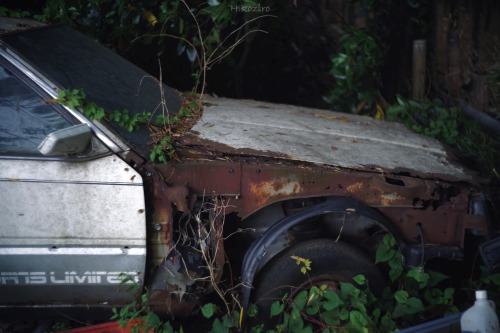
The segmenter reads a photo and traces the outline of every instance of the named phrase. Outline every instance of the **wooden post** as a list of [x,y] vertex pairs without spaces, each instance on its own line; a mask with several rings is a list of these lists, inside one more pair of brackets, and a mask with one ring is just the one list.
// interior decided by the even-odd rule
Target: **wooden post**
[[445,0],[437,0],[433,2],[435,7],[435,28],[434,51],[434,55],[435,67],[439,74],[444,75],[447,73],[447,37],[449,21],[449,18],[447,14],[447,9],[445,4]]
[[459,45],[459,35],[457,31],[449,31],[448,36],[447,49],[448,53],[447,55],[448,67],[446,77],[447,86],[450,94],[454,97],[458,97],[461,86],[461,55]]
[[415,100],[422,100],[425,96],[425,84],[426,62],[426,40],[415,40],[413,43],[413,62],[412,91],[412,98]]
[[487,111],[489,99],[488,83],[487,76],[475,73],[472,73],[472,98],[473,106],[482,111]]

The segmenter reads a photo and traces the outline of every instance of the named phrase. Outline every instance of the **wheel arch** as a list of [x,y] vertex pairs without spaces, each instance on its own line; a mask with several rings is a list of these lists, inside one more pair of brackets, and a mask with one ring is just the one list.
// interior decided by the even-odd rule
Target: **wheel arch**
[[372,220],[381,228],[393,235],[401,251],[404,251],[406,245],[399,233],[388,218],[375,208],[368,206],[362,202],[348,197],[330,197],[325,200],[285,217],[273,224],[263,232],[261,236],[251,244],[244,257],[242,265],[242,284],[241,301],[242,309],[241,318],[245,322],[246,311],[249,304],[250,296],[253,282],[262,259],[266,255],[266,251],[274,241],[289,229],[304,221],[320,217],[334,213],[355,213]]

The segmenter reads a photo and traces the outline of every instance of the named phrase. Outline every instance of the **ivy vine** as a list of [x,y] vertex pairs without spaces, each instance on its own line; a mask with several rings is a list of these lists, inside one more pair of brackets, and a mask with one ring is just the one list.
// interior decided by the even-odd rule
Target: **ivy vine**
[[56,102],[62,105],[80,112],[91,121],[112,121],[120,126],[130,132],[135,131],[144,126],[148,128],[152,141],[152,146],[149,158],[153,162],[166,163],[174,158],[176,153],[172,138],[174,133],[187,130],[190,123],[189,118],[194,120],[201,111],[201,101],[194,94],[186,95],[181,95],[183,102],[177,114],[170,117],[163,114],[154,115],[150,112],[143,111],[143,112],[132,114],[128,109],[108,111],[92,102],[87,100],[84,90],[76,89],[69,90],[59,90],[57,99],[49,100],[49,102]]

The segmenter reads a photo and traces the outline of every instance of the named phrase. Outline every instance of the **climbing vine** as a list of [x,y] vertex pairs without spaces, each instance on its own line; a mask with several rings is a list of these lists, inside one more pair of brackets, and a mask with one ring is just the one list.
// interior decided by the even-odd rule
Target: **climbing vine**
[[92,102],[87,100],[84,90],[74,89],[69,90],[58,90],[58,98],[47,101],[50,102],[56,102],[62,105],[80,112],[91,121],[99,121],[103,120],[113,122],[130,132],[135,131],[142,127],[147,127],[150,133],[151,141],[151,146],[150,160],[153,162],[157,161],[162,163],[166,163],[175,157],[175,149],[173,143],[173,136],[188,129],[191,123],[197,119],[201,112],[201,101],[191,94],[186,94],[182,95],[183,102],[177,114],[170,116],[163,114],[154,115],[150,112],[130,113],[127,109],[108,111]]
[[[459,312],[453,304],[455,289],[442,284],[450,278],[440,273],[430,271],[426,272],[419,268],[405,268],[401,254],[393,237],[386,234],[376,253],[376,264],[387,267],[390,281],[381,295],[377,297],[370,291],[369,286],[370,281],[363,275],[354,276],[351,282],[338,282],[336,289],[326,285],[315,285],[308,289],[300,291],[292,299],[287,295],[272,304],[269,316],[281,318],[275,332],[390,332],[416,324],[437,313],[442,314]],[[298,261],[295,257],[290,259]],[[260,314],[264,316],[269,314]]]

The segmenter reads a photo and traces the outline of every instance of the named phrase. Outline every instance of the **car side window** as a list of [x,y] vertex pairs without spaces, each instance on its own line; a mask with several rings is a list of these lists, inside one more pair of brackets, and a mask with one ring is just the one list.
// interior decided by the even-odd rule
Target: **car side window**
[[74,125],[60,114],[53,105],[44,102],[44,98],[35,91],[28,85],[17,77],[8,69],[4,65],[0,64],[0,154],[42,155],[38,150],[38,146],[49,133]]

